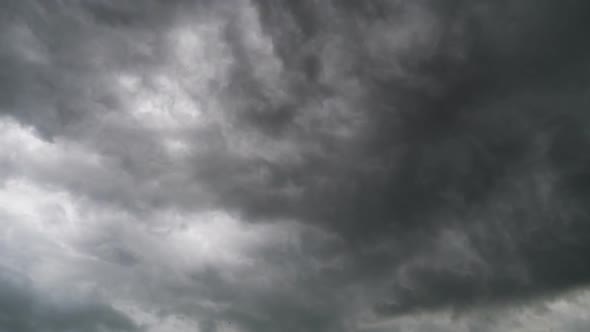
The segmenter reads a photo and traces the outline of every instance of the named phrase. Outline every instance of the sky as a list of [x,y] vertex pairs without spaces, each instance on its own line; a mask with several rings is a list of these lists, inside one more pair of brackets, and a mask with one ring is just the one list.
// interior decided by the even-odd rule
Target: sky
[[590,330],[590,44],[590,2],[583,0],[97,0],[4,0],[0,2],[0,332],[580,332]]

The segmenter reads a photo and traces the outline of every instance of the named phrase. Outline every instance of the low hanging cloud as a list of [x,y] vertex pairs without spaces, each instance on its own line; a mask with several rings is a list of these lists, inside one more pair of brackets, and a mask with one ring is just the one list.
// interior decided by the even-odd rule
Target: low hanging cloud
[[0,6],[0,195],[0,331],[198,331],[202,332],[349,331],[539,331],[547,327],[563,331],[587,331],[590,234],[588,203],[588,125],[590,49],[586,42],[590,4],[581,0],[447,1],[349,0],[111,1],[29,1],[5,1]]

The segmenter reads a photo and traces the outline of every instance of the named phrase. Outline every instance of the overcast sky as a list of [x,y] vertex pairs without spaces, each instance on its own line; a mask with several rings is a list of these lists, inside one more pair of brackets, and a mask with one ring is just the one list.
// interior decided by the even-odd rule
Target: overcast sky
[[590,0],[0,0],[0,332],[583,332],[590,328]]

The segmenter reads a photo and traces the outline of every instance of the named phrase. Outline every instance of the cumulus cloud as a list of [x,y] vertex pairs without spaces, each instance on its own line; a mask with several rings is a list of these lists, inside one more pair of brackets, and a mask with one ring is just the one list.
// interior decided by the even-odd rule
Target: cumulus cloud
[[8,1],[0,5],[0,198],[0,331],[199,331],[204,332],[323,331],[540,331],[547,327],[568,332],[588,329],[586,285],[590,282],[588,207],[588,70],[590,51],[585,42],[590,5],[582,0],[447,1],[349,0],[108,1]]

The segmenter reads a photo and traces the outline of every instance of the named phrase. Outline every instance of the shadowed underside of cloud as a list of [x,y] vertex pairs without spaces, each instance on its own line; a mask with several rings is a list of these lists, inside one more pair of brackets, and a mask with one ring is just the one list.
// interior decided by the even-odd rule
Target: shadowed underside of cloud
[[[266,175],[258,186],[217,180],[211,183],[213,190],[221,188],[222,199],[252,218],[287,217],[318,224],[342,235],[358,257],[362,277],[389,276],[394,292],[392,310],[396,312],[418,308],[504,299],[543,293],[587,283],[590,273],[587,258],[589,228],[587,207],[588,130],[588,59],[590,49],[584,42],[590,8],[586,2],[514,1],[495,2],[481,1],[419,2],[378,1],[362,4],[347,1],[257,2],[264,28],[271,37],[285,74],[279,81],[289,93],[283,100],[262,83],[253,84],[252,109],[239,98],[234,108],[240,123],[270,139],[296,142],[298,157],[293,160],[254,160],[243,167]],[[254,74],[239,71],[237,82]],[[399,279],[400,274],[409,280],[405,286]]]
[[67,331],[137,331],[138,329],[130,319],[107,304],[97,302],[93,299],[76,298],[73,294],[61,295],[39,292],[27,281],[26,277],[12,271],[0,271],[0,279],[1,283],[0,290],[0,331],[46,331],[50,332]]
[[[0,288],[29,306],[0,319],[0,328],[45,331],[93,330],[95,320],[115,330],[179,331],[183,329],[205,331],[405,331],[513,328],[485,323],[478,310],[494,312],[532,302],[534,306],[553,296],[585,287],[590,280],[590,226],[589,89],[590,51],[585,33],[590,27],[590,3],[581,0],[445,1],[252,0],[210,1],[87,1],[4,1],[0,6],[0,133],[1,214],[6,227],[0,245],[7,253],[0,263],[38,281],[37,271],[50,271],[48,283],[85,285],[118,308],[96,304],[62,314],[28,285],[16,290],[11,282],[0,281]],[[435,315],[476,306],[465,320],[446,320]],[[551,303],[549,311],[565,319],[567,310]],[[398,316],[402,321],[380,322]],[[407,323],[422,318],[425,324]]]

